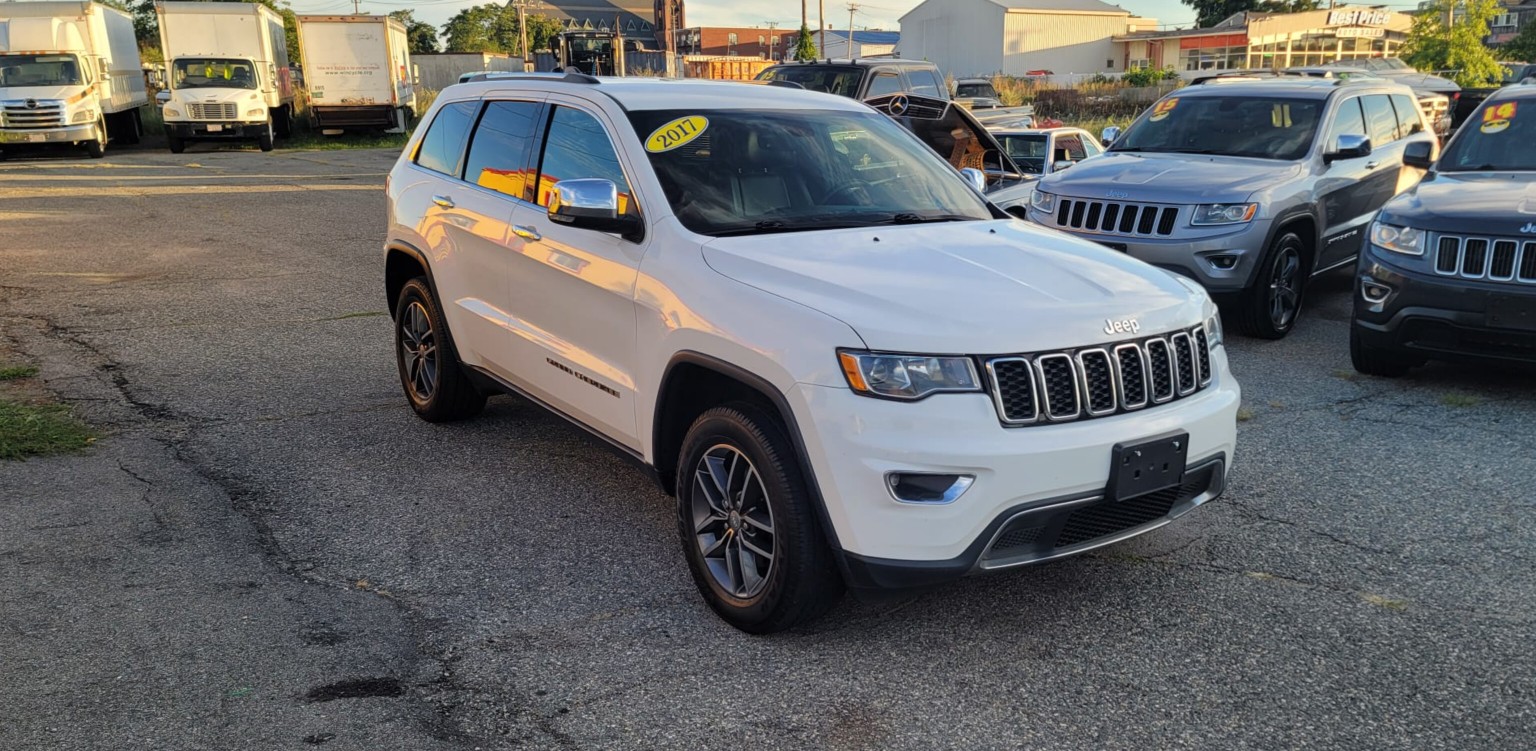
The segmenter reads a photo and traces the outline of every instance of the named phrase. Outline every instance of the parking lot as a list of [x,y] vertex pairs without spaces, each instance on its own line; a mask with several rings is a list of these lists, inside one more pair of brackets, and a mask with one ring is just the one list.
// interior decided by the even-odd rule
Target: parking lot
[[1536,450],[1536,396],[1529,371],[1435,364],[1397,382],[1356,375],[1349,365],[1349,273],[1318,279],[1296,333],[1278,342],[1227,336],[1233,370],[1245,389],[1237,458],[1226,496],[1157,532],[1080,558],[978,579],[920,596],[867,604],[850,599],[814,627],[767,638],[737,633],[700,602],[679,551],[670,503],[643,474],[536,407],[501,396],[474,422],[433,426],[416,419],[400,393],[382,282],[383,182],[394,152],[111,152],[105,160],[46,158],[0,162],[0,347],[40,367],[46,383],[102,434],[86,454],[0,464],[0,749],[403,748],[1053,748],[1521,748],[1536,729]]

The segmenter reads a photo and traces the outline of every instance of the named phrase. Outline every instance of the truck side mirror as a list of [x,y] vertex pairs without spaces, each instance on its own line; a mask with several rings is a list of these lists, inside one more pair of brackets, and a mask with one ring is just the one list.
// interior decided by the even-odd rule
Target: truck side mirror
[[1415,141],[1407,144],[1404,150],[1403,165],[1423,169],[1429,169],[1433,162],[1433,145],[1427,141]]
[[578,228],[622,234],[627,237],[641,229],[637,217],[620,213],[618,188],[614,182],[606,179],[570,179],[558,182],[554,185],[548,208],[548,217],[552,221]]
[[967,167],[960,170],[961,175],[971,187],[979,193],[985,193],[987,185],[987,175],[981,170]]
[[1108,147],[1119,137],[1122,131],[1118,126],[1107,126],[1102,130],[1100,139],[1103,146]]
[[1372,145],[1368,136],[1357,134],[1345,134],[1337,137],[1334,143],[1329,145],[1329,149],[1324,155],[1325,164],[1335,161],[1359,158],[1372,154]]

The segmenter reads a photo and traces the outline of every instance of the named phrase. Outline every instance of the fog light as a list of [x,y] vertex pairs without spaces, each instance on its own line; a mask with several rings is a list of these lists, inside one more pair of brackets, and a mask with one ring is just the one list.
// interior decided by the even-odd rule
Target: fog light
[[907,503],[934,504],[947,504],[956,500],[971,487],[975,479],[973,475],[891,472],[886,475],[887,486],[896,500]]
[[1237,265],[1239,258],[1237,254],[1226,253],[1207,256],[1207,260],[1216,270],[1231,270]]
[[1365,301],[1372,304],[1379,304],[1385,301],[1389,297],[1392,292],[1392,288],[1369,279],[1364,279],[1361,283],[1361,294]]

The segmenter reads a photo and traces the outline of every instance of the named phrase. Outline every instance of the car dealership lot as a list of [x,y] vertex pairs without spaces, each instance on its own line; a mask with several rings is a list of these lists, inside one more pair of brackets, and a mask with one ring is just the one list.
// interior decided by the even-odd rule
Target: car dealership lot
[[324,743],[328,748],[713,747],[723,740],[761,748],[1518,747],[1534,729],[1536,558],[1536,402],[1530,372],[1435,364],[1400,382],[1358,376],[1348,367],[1348,275],[1322,277],[1295,334],[1280,342],[1227,337],[1246,401],[1230,489],[1221,500],[1145,537],[1080,558],[961,583],[927,595],[871,604],[848,601],[813,628],[769,638],[748,637],[717,620],[700,601],[682,564],[669,502],[636,470],[542,411],[504,396],[472,423],[430,426],[410,414],[394,371],[382,284],[383,180],[393,152],[110,153],[105,161],[46,159],[0,162],[0,326],[13,347],[106,434],[88,454],[0,466],[0,654],[6,654],[0,748],[272,748]]

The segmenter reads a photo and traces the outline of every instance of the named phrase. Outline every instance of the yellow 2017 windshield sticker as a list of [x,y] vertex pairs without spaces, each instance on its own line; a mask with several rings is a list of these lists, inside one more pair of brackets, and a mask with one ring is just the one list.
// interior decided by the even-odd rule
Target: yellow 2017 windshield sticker
[[676,149],[693,141],[705,132],[709,125],[708,118],[696,115],[679,118],[664,124],[651,133],[645,144],[646,150],[651,153],[660,153]]
[[1157,103],[1152,114],[1149,119],[1154,122],[1162,121],[1174,110],[1179,100],[1176,98],[1164,100]]
[[1508,128],[1517,111],[1517,104],[1514,100],[1489,106],[1484,110],[1482,123],[1480,128],[1481,132],[1490,134],[1502,132]]

